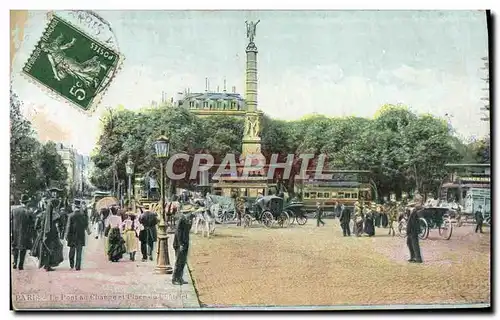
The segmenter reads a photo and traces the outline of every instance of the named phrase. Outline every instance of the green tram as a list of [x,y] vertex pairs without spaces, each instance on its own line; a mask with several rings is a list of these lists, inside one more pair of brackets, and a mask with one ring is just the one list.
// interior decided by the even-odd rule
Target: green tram
[[310,178],[296,181],[294,190],[301,198],[305,206],[305,210],[309,212],[314,211],[318,202],[323,206],[323,210],[328,211],[333,211],[337,203],[351,207],[358,201],[362,201],[367,205],[377,200],[377,189],[370,177],[372,171],[364,170],[336,170],[332,171],[323,171],[323,174],[332,175],[331,179],[314,179],[315,171],[307,172]]

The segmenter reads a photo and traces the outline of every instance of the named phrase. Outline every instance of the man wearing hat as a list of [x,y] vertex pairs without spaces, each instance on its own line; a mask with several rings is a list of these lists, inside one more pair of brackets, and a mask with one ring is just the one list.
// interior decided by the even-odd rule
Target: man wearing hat
[[483,233],[482,229],[483,221],[482,205],[479,205],[477,210],[476,210],[475,215],[476,225],[475,232],[476,234],[479,230],[480,233]]
[[316,204],[316,214],[317,222],[317,226],[318,228],[320,224],[320,222],[323,227],[325,224],[322,219],[323,210],[322,209],[321,204],[322,203],[318,202]]
[[349,223],[351,218],[351,211],[348,209],[343,205],[342,204],[341,209],[340,215],[339,217],[341,228],[342,228],[343,236],[349,236],[351,235]]
[[183,280],[183,273],[187,258],[189,246],[189,237],[193,219],[195,216],[195,210],[198,205],[184,205],[180,212],[181,212],[181,216],[177,224],[177,225],[174,237],[173,246],[176,255],[175,266],[173,273],[172,282],[175,285],[180,285],[187,284],[187,282]]
[[147,261],[147,257],[150,261],[154,260],[152,256],[154,247],[157,237],[157,230],[156,225],[159,223],[157,215],[153,212],[148,210],[143,212],[139,218],[139,222],[141,225],[141,230],[139,234],[139,239],[141,243],[141,247],[142,259],[143,262]]
[[34,215],[27,207],[27,205],[30,200],[27,195],[22,195],[20,205],[11,209],[11,218],[12,246],[14,259],[13,266],[14,269],[18,268],[18,269],[23,271],[26,252],[32,248],[34,233]]
[[69,215],[68,220],[66,235],[67,246],[70,248],[69,253],[69,260],[71,269],[75,268],[77,271],[81,269],[82,252],[85,245],[85,232],[90,234],[88,217],[85,211],[85,205],[79,204],[81,205],[75,205],[75,210]]
[[418,213],[419,209],[421,209],[423,204],[423,199],[416,190],[413,203],[414,207],[409,216],[407,224],[407,244],[410,254],[410,258],[408,261],[412,263],[423,263],[420,250],[418,234],[420,233],[420,229]]

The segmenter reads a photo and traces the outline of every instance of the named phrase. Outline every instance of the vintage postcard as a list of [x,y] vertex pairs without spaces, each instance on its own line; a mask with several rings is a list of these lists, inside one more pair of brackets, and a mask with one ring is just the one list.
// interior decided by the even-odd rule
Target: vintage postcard
[[491,51],[488,39],[491,19],[489,11],[150,11],[35,10],[11,12],[10,77],[10,189],[11,309],[16,310],[116,309],[139,310],[304,310],[491,308],[491,195],[489,85]]

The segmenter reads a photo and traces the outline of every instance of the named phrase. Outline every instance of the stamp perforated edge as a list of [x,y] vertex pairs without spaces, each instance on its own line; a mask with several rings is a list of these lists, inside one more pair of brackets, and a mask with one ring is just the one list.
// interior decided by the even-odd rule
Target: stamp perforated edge
[[[89,117],[93,116],[104,95],[112,84],[113,80],[122,68],[123,63],[125,59],[124,55],[119,52],[119,48],[115,49],[108,46],[88,35],[66,19],[57,16],[58,19],[62,20],[100,45],[110,50],[117,51],[118,58],[114,72],[110,76],[111,71],[105,76],[110,78],[106,87],[101,91],[91,100],[89,108],[85,110],[80,106],[74,102],[33,77],[24,71],[24,68],[27,62],[23,66],[21,72],[22,77],[28,82],[33,84],[55,100],[68,105],[75,109],[80,113]],[[48,20],[40,38],[35,45],[28,58],[28,62],[33,55],[37,47],[39,46],[43,36],[47,30],[55,15],[52,11],[49,11],[47,15]]]

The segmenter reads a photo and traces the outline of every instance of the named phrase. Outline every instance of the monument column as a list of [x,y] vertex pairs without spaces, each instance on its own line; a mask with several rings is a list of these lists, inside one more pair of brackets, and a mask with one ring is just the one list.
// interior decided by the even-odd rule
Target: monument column
[[256,33],[256,27],[260,20],[256,22],[251,21],[251,22],[246,21],[247,29],[247,37],[249,42],[246,48],[246,83],[245,98],[247,110],[245,117],[245,123],[241,160],[251,155],[253,157],[262,157],[261,150],[260,125],[261,124],[262,112],[259,111],[257,107],[257,93],[258,89],[257,68],[257,55],[258,51],[254,41]]

